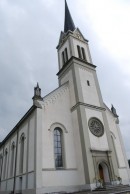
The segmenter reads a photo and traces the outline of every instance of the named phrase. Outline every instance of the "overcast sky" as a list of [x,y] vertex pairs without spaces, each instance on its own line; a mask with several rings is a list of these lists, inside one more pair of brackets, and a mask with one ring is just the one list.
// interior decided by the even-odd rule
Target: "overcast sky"
[[[58,64],[56,47],[58,43],[60,32],[64,26],[64,0],[0,0],[0,140],[2,140],[6,135],[16,124],[29,108],[32,104],[33,89],[38,81],[42,91],[42,96],[45,95],[57,87],[58,87],[58,83],[56,74],[58,71]],[[93,62],[97,67],[97,72],[102,93],[104,101],[109,107],[114,104],[120,117],[120,125],[127,154],[127,157],[130,158],[130,27],[129,23],[130,17],[130,0],[68,0],[68,5],[75,24],[78,27],[89,42]]]

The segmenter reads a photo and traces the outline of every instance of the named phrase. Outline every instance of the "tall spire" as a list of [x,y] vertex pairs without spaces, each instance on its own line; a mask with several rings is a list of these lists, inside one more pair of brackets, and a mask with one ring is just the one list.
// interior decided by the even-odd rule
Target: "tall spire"
[[65,1],[65,17],[64,30],[65,33],[69,31],[68,30],[74,31],[75,30],[75,26],[72,18],[67,4],[66,0]]

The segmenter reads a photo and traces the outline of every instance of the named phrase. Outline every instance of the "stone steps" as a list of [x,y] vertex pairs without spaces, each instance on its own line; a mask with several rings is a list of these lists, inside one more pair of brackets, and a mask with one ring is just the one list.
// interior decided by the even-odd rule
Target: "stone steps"
[[124,194],[130,194],[130,186],[128,185],[107,185],[106,188],[99,188],[95,190],[91,191],[85,191],[74,193],[75,194],[121,194],[119,193]]
[[126,194],[124,193],[128,194],[126,193],[130,194],[130,186],[128,185],[108,185],[104,188],[98,188],[94,191],[90,192],[86,192],[86,194],[114,194],[123,193]]

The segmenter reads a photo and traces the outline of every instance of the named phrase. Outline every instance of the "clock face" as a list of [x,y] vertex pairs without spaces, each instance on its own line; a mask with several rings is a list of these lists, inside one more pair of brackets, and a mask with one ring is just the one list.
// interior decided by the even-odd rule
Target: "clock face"
[[104,133],[104,127],[101,121],[96,118],[91,118],[88,123],[89,128],[92,134],[98,137],[101,137]]

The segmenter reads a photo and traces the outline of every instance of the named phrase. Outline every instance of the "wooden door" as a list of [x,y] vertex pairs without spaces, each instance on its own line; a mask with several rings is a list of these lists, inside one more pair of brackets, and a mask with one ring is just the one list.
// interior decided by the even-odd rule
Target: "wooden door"
[[103,168],[99,163],[99,173],[100,179],[102,179],[104,183],[104,178]]

